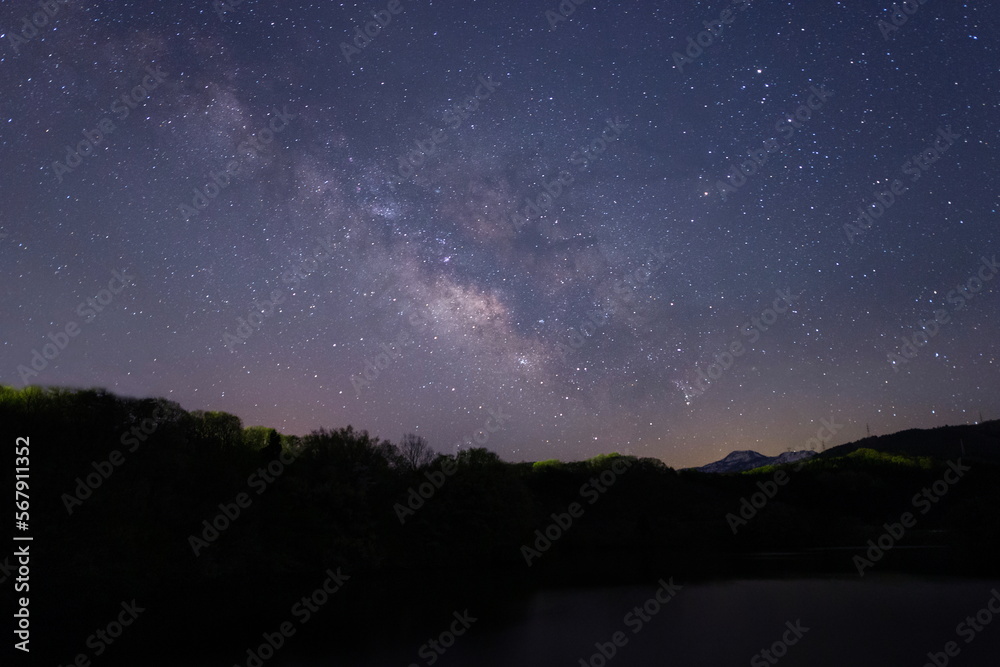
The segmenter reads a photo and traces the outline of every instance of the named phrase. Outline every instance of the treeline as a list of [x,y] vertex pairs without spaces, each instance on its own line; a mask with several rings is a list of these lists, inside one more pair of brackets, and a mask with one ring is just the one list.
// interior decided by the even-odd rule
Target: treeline
[[[911,503],[911,496],[941,477],[948,465],[942,460],[859,452],[847,457],[821,458],[780,468],[788,477],[736,532],[728,519],[774,478],[775,468],[730,476],[673,470],[657,459],[609,454],[578,462],[510,463],[483,448],[442,455],[414,435],[393,443],[350,428],[319,429],[304,437],[287,436],[265,426],[244,427],[237,416],[219,412],[187,411],[168,400],[122,398],[105,391],[0,387],[0,420],[6,441],[30,436],[32,524],[40,588],[67,611],[63,622],[81,624],[77,611],[143,595],[176,602],[204,623],[220,615],[250,623],[291,587],[306,585],[319,573],[340,567],[354,578],[343,594],[344,617],[367,618],[398,581],[417,588],[430,582],[462,592],[489,579],[526,587],[563,583],[608,583],[666,576],[720,576],[755,568],[755,552],[862,546]],[[934,571],[995,571],[1000,540],[1000,476],[995,465],[977,461],[906,537],[907,546],[947,546],[948,558],[935,560]],[[850,551],[835,559],[803,566],[851,572]],[[910,566],[900,552],[878,564],[883,570]]]

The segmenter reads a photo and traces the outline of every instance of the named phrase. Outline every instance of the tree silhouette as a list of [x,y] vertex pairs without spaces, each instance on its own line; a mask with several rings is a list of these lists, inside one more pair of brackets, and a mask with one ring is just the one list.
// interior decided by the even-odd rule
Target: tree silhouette
[[262,454],[265,459],[270,460],[277,458],[281,453],[281,439],[277,431],[272,428],[269,433],[266,447],[262,450]]
[[434,451],[421,436],[410,433],[403,435],[401,443],[399,447],[399,451],[404,466],[414,470],[418,470],[431,464],[435,457]]

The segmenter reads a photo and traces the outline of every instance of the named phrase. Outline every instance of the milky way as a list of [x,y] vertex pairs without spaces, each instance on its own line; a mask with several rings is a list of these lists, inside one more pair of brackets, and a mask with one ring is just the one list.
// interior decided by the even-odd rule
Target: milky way
[[[135,2],[101,3],[72,0],[43,10],[29,2],[5,3],[0,11],[0,145],[4,155],[0,257],[3,278],[0,383],[100,387],[128,395],[169,397],[188,409],[224,410],[290,434],[349,424],[393,441],[413,431],[444,453],[481,443],[510,460],[577,459],[611,451],[661,458],[674,467],[698,465],[740,448],[771,454],[805,447],[826,419],[840,426],[827,446],[875,433],[998,417],[998,185],[998,19],[986,3],[713,3],[471,3]],[[481,429],[492,409],[512,417],[487,439]]]

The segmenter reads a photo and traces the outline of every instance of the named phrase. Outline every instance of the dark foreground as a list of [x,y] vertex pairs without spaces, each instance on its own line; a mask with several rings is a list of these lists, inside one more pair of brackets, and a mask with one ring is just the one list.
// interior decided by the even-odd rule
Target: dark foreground
[[[508,464],[484,449],[444,457],[370,438],[350,429],[317,432],[302,439],[247,428],[225,413],[188,413],[167,401],[124,399],[104,393],[1,389],[0,416],[4,440],[30,439],[30,555],[29,598],[31,659],[53,664],[207,665],[548,664],[747,664],[762,650],[800,634],[794,644],[778,647],[782,664],[925,664],[938,651],[955,664],[983,665],[1000,629],[985,622],[992,590],[1000,579],[996,549],[1000,543],[1000,428],[996,422],[875,439],[818,456],[803,465],[726,476],[672,470],[656,460],[610,455],[579,463]],[[957,627],[970,615],[980,627],[966,642],[971,626]],[[12,475],[2,481],[13,498]]]

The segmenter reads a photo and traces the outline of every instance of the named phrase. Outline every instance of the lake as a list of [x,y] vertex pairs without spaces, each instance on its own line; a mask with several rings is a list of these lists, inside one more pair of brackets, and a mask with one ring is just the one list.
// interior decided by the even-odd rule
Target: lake
[[[350,665],[358,667],[423,665],[492,667],[668,665],[718,667],[724,665],[800,665],[812,667],[877,667],[931,664],[927,652],[940,653],[938,665],[989,666],[1000,664],[1000,614],[984,611],[1000,581],[933,578],[871,574],[863,578],[751,579],[695,583],[673,580],[682,587],[666,604],[650,602],[660,585],[545,590],[528,596],[512,611],[468,610],[476,620],[443,653],[423,644],[438,631],[362,653],[344,654],[336,651],[306,660],[280,656],[283,664],[301,666]],[[442,615],[439,630],[446,631],[454,616]],[[980,621],[959,627],[967,617],[980,613]],[[955,642],[951,659],[943,653],[947,642]],[[602,657],[594,643],[601,643],[610,659]],[[634,608],[647,604],[643,619]],[[1000,610],[999,593],[993,608]]]

